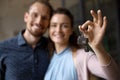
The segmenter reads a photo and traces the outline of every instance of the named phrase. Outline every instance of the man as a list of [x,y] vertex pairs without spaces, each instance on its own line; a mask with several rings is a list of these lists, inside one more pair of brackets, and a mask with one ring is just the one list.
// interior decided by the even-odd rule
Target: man
[[52,14],[52,9],[51,5],[47,2],[43,1],[34,1],[30,6],[29,10],[25,13],[24,18],[24,20],[26,24],[26,29],[21,32],[20,33],[19,35],[8,40],[6,40],[2,42],[0,42],[0,80],[43,80],[44,75],[47,69],[49,63],[48,52],[46,48],[47,46],[47,39],[43,37],[43,35],[46,31],[46,30],[49,25],[49,21]]

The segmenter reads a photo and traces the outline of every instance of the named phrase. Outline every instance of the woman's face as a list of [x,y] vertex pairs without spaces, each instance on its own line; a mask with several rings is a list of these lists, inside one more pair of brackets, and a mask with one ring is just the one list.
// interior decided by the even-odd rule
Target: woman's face
[[52,41],[56,44],[66,44],[67,45],[68,44],[70,35],[72,34],[73,30],[72,31],[71,21],[69,17],[63,14],[54,14],[52,17],[50,22],[49,35]]

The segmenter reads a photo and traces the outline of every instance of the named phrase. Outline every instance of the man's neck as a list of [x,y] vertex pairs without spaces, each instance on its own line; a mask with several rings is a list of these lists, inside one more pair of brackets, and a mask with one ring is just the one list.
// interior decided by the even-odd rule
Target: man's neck
[[23,35],[28,44],[31,45],[32,48],[35,48],[41,37],[36,37],[32,35],[27,33],[26,31]]

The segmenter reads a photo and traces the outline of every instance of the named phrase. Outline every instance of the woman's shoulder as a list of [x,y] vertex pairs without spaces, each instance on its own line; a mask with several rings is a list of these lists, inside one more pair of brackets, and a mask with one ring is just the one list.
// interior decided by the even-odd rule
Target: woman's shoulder
[[83,49],[78,49],[76,52],[76,60],[83,61],[84,59],[84,61],[89,59],[91,56],[96,55],[91,51],[87,52]]
[[83,49],[77,49],[76,54],[78,55],[89,56],[94,55],[94,52],[90,50],[87,52]]

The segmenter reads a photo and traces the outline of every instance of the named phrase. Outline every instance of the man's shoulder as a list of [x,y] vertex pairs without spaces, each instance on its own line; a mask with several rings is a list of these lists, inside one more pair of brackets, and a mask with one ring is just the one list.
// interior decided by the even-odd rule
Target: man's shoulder
[[4,40],[0,41],[0,48],[11,47],[16,44],[18,38],[17,37],[17,36]]

